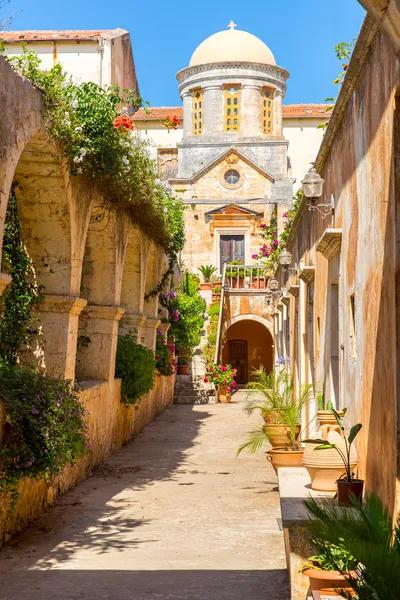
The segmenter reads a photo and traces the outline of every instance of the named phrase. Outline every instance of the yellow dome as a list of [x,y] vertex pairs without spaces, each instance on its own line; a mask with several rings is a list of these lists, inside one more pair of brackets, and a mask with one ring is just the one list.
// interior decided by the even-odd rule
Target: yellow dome
[[222,31],[212,35],[202,42],[194,52],[189,63],[189,67],[210,63],[229,62],[244,62],[263,63],[272,65],[276,65],[275,59],[271,51],[259,38],[245,31],[237,30],[232,27],[228,30]]

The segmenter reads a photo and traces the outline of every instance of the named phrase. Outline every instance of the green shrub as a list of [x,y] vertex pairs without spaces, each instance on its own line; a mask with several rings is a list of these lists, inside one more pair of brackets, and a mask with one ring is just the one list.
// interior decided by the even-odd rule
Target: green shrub
[[214,304],[211,304],[208,309],[208,315],[210,316],[219,315],[220,313],[220,304],[218,303]]
[[88,431],[85,410],[81,404],[78,392],[73,386],[71,382],[38,373],[31,369],[26,370],[0,362],[0,384],[4,431],[3,447],[0,451],[0,492],[10,492],[12,503],[18,498],[17,485],[20,479],[24,477],[48,479],[58,474],[66,465],[70,464],[87,450],[88,442]]
[[146,347],[137,343],[135,332],[132,331],[123,336],[119,336],[118,341],[116,359],[116,377],[122,378],[121,389],[121,401],[125,404],[130,405],[135,404],[153,388],[155,382],[154,377],[155,375],[156,363],[153,352]]

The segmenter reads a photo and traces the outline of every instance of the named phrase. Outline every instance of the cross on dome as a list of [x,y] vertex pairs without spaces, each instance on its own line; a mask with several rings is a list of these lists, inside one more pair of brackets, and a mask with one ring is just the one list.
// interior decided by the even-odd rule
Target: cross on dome
[[237,24],[236,24],[231,20],[229,24],[228,23],[228,27],[230,30],[234,30],[237,26]]

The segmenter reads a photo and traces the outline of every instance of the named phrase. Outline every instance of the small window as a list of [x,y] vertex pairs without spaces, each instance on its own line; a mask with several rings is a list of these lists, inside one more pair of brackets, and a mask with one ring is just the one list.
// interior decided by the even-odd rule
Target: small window
[[229,97],[227,100],[227,105],[231,106],[229,105],[231,105],[231,100]]
[[263,88],[261,95],[261,102],[260,106],[261,110],[260,118],[261,116],[262,129],[264,134],[273,134],[273,116],[272,109],[273,111],[272,103],[273,89]]
[[236,125],[238,124],[238,120],[236,118],[233,120],[233,124]]
[[202,128],[202,113],[198,110],[201,109],[202,103],[203,93],[201,89],[196,90],[192,91],[192,135],[200,135]]
[[[240,99],[241,89],[239,85],[231,84],[224,87],[223,91],[224,105],[224,131],[238,131],[240,126]],[[236,121],[232,127],[233,123],[228,117],[231,117],[233,115],[237,117]]]
[[227,114],[230,115],[231,115],[231,109],[229,109],[231,108],[227,109]]
[[231,119],[227,119],[227,125],[230,126],[231,124]]
[[235,97],[233,103],[234,101],[234,105],[237,105],[238,103],[238,99],[236,98]]
[[235,169],[230,169],[225,172],[224,177],[226,183],[230,185],[234,185],[239,182],[240,178],[240,173]]
[[237,90],[235,89],[237,88],[231,87],[229,91],[232,95],[236,93]]
[[202,102],[199,102],[199,108],[203,107],[202,106]]
[[270,96],[270,92],[269,90],[265,90],[264,93],[265,97],[269,98]]
[[234,110],[234,114],[237,115],[238,114],[238,110],[236,107]]

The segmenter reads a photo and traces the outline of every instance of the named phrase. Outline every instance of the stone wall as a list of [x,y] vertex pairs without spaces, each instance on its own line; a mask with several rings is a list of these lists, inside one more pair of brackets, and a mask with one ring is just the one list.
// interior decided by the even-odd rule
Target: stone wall
[[[136,329],[139,342],[154,351],[160,318],[157,296],[146,302],[145,297],[157,284],[167,267],[167,258],[162,247],[158,246],[119,211],[108,208],[104,199],[95,192],[89,183],[78,176],[72,177],[62,149],[50,140],[44,129],[42,97],[38,90],[14,73],[6,61],[0,56],[0,111],[4,117],[0,123],[0,250],[8,201],[13,180],[19,182],[15,190],[23,242],[31,259],[37,283],[43,286],[44,299],[37,312],[41,325],[40,335],[20,353],[20,359],[51,375],[77,381],[83,385],[82,401],[90,411],[90,431],[92,449],[72,467],[63,471],[49,487],[42,481],[23,480],[20,485],[21,497],[10,515],[6,515],[6,499],[1,505],[0,544],[35,517],[60,494],[77,483],[151,421],[173,401],[174,378],[157,377],[155,389],[141,401],[138,410],[125,408],[120,401],[120,382],[114,378],[118,334]],[[116,48],[116,56],[130,54],[127,36],[120,39],[122,45]],[[11,279],[6,273],[0,273],[0,294]],[[123,70],[118,76],[134,85],[136,78]],[[90,342],[85,348],[78,344],[79,336],[85,336]]]
[[400,156],[400,99],[396,92],[400,83],[397,57],[390,39],[371,18],[367,18],[359,37],[345,80],[317,159],[316,167],[325,181],[324,202],[328,202],[333,194],[335,201],[335,215],[323,220],[317,212],[310,213],[303,202],[293,226],[287,246],[293,255],[292,264],[298,263],[300,278],[280,273],[281,283],[289,292],[287,299],[289,305],[279,322],[275,340],[278,345],[284,329],[290,327],[289,349],[292,359],[292,367],[297,383],[316,381],[320,388],[325,381],[327,395],[336,400],[337,406],[348,408],[347,424],[362,423],[363,427],[358,438],[359,476],[366,479],[367,491],[376,491],[392,511],[400,508],[399,351],[400,326],[399,315],[400,300],[398,279],[399,261],[398,201],[400,190],[398,163]]

